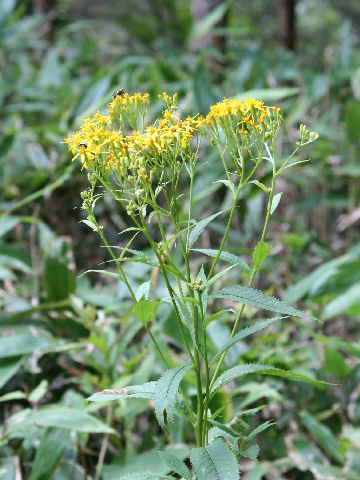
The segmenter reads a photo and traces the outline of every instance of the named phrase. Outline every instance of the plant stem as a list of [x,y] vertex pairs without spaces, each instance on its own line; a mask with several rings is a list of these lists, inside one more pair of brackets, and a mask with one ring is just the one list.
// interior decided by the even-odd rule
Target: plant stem
[[[275,157],[275,150],[273,144],[273,156],[272,160],[273,170],[272,181],[270,190],[266,216],[262,233],[260,241],[264,241],[266,234],[271,214],[271,210],[275,187],[276,178],[277,176],[276,172]],[[227,352],[226,350],[221,356],[218,363],[213,375],[209,388],[211,392],[211,390],[217,378],[220,369],[226,356]],[[238,325],[242,317],[243,312],[246,305],[243,303],[237,317],[235,322],[231,333],[230,338],[233,338],[237,330]],[[248,284],[250,288],[253,284],[254,280],[258,270],[254,266],[251,273]]]
[[[95,476],[94,480],[100,480],[101,474],[102,469],[105,457],[109,439],[109,433],[106,433],[103,438],[103,439],[99,455],[99,457],[96,469]],[[111,426],[112,419],[113,415],[114,406],[112,405],[108,407],[107,406],[107,410],[106,423]]]

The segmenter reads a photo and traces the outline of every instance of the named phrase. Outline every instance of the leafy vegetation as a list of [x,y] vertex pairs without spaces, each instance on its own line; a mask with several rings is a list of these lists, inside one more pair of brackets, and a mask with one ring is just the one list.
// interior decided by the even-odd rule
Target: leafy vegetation
[[[321,2],[321,8],[306,0],[297,1],[297,51],[278,50],[274,7],[260,0],[244,7],[244,2],[223,3],[201,21],[194,22],[188,2],[140,2],[150,15],[135,15],[136,8],[123,1],[117,10],[106,1],[100,14],[94,2],[87,2],[86,19],[80,2],[49,2],[42,14],[38,3],[4,0],[0,6],[0,55],[1,161],[0,267],[1,287],[0,389],[1,414],[0,479],[56,479],[175,478],[203,478],[226,478],[240,473],[246,480],[285,478],[299,480],[340,478],[357,480],[359,468],[359,308],[358,181],[357,150],[360,129],[357,2]],[[214,366],[224,354],[224,369],[208,405],[215,417],[208,419],[208,443],[198,446],[175,385],[184,372],[180,386],[189,397],[191,409],[196,409],[196,386],[190,370],[164,377],[163,356],[171,373],[186,363],[170,297],[157,305],[148,293],[156,288],[158,299],[168,297],[155,258],[142,237],[132,230],[125,210],[109,199],[96,202],[95,215],[116,253],[137,296],[135,309],[108,253],[100,244],[80,207],[79,192],[85,189],[86,177],[61,143],[92,112],[110,103],[112,92],[122,86],[127,92],[148,91],[151,99],[146,121],[152,123],[163,108],[156,93],[178,91],[181,116],[207,113],[210,106],[226,97],[244,99],[250,96],[281,107],[285,123],[276,148],[280,165],[289,155],[301,121],[320,134],[320,139],[293,161],[311,159],[309,163],[283,171],[274,194],[267,238],[257,244],[266,215],[266,190],[272,174],[265,166],[239,197],[225,249],[218,258],[226,273],[209,286],[222,298],[208,297],[209,312],[205,321],[209,358]],[[231,183],[222,176],[223,165],[206,145],[199,152],[203,168],[194,181],[191,250],[194,272],[208,271],[217,255],[233,196]],[[260,271],[253,286],[263,291],[243,313],[244,327],[230,340],[235,301],[249,299],[247,288],[226,287],[223,282],[248,284],[253,266]],[[255,308],[274,306],[273,296],[309,314],[282,319],[264,311],[260,320]],[[188,183],[181,179],[179,204],[183,212],[188,212]],[[179,238],[167,244],[176,266],[181,263]],[[168,396],[154,399],[158,378],[169,386]],[[197,41],[207,35],[226,40],[197,46]],[[290,371],[295,376],[312,378],[314,382],[286,381]],[[225,464],[220,474],[208,460],[215,457]],[[155,350],[144,325],[148,326],[160,349]],[[183,314],[192,309],[192,300],[183,300]],[[156,418],[170,427],[171,435],[159,428]],[[157,236],[154,217],[148,228]],[[252,375],[246,374],[245,364],[251,365]]]

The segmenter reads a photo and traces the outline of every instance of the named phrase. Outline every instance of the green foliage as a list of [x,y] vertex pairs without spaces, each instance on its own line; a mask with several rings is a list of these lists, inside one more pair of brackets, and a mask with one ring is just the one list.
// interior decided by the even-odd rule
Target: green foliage
[[[196,419],[197,392],[192,370],[183,379],[170,412],[175,413],[170,433],[174,448],[164,448],[166,434],[157,427],[153,409],[155,386],[163,371],[185,364],[186,342],[199,341],[199,363],[204,364],[204,329],[211,376],[223,354],[225,358],[217,374],[255,362],[268,370],[236,378],[215,392],[208,405],[208,444],[219,441],[224,449],[237,457],[242,479],[269,480],[282,477],[297,480],[359,479],[359,354],[358,327],[359,305],[358,184],[360,174],[356,150],[359,137],[359,49],[355,42],[357,3],[349,0],[344,8],[332,1],[315,5],[302,0],[297,5],[297,51],[279,51],[276,41],[278,31],[272,7],[259,0],[246,5],[224,2],[200,22],[194,23],[188,2],[120,2],[116,9],[89,1],[80,18],[81,3],[52,1],[50,14],[34,13],[32,2],[0,1],[1,72],[0,249],[1,359],[0,363],[1,417],[0,479],[15,480],[21,470],[23,478],[37,479],[134,478],[174,478],[176,472],[187,480],[194,471],[187,457],[195,442],[190,414],[180,394],[185,394]],[[287,125],[276,152],[279,167],[289,157],[288,140],[294,141],[295,126],[305,119],[322,137],[303,157],[296,155],[283,170],[279,194],[272,196],[269,231],[253,253],[252,248],[260,235],[265,203],[270,191],[271,163],[266,161],[241,194],[228,234],[226,248],[221,250],[212,278],[205,281],[198,271],[209,272],[218,253],[239,176],[218,180],[224,170],[215,153],[204,146],[196,175],[191,218],[187,226],[189,182],[183,174],[178,185],[179,220],[184,228],[180,235],[166,228],[172,239],[161,240],[154,211],[145,220],[156,241],[163,243],[161,255],[171,253],[173,263],[165,264],[186,335],[181,335],[158,260],[139,233],[131,250],[128,243],[137,228],[129,227],[124,210],[110,201],[96,201],[95,212],[134,290],[137,304],[131,300],[115,262],[94,239],[98,227],[80,213],[77,198],[85,177],[76,163],[70,164],[61,139],[78,128],[85,116],[109,103],[113,89],[123,87],[129,92],[140,89],[149,91],[154,102],[148,112],[149,121],[160,112],[157,92],[178,90],[180,116],[208,111],[208,106],[225,96],[242,99],[253,97],[281,105]],[[251,305],[244,310],[236,334],[230,335],[245,299],[215,298],[226,282],[243,288],[256,268],[255,286],[291,304],[302,300],[305,310],[327,322],[314,324],[309,318],[261,319]],[[182,268],[180,239],[188,234],[195,240],[190,253],[192,279],[202,279],[206,289],[195,290],[195,300],[179,292],[174,275]],[[286,382],[287,376],[263,375],[271,369],[339,384],[326,387],[320,383]],[[208,32],[216,40],[200,51],[192,43]],[[200,309],[200,292],[205,319],[192,323],[193,308]],[[154,349],[141,321],[150,329],[160,350]],[[216,215],[203,229],[202,220]],[[227,13],[226,25],[216,24]],[[308,154],[313,161],[302,168]],[[167,403],[163,415],[167,421]],[[110,270],[103,263],[110,260]]]
[[231,478],[235,480],[240,478],[238,465],[236,459],[236,457],[221,439],[216,439],[208,446],[192,449],[190,453],[190,459],[196,475],[199,480],[225,480]]

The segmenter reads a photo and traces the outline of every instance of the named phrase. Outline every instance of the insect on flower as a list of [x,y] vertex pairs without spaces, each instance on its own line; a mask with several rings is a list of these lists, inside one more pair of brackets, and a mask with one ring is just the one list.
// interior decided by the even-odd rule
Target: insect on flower
[[78,144],[78,148],[81,149],[86,149],[88,146],[88,144],[84,142],[82,142]]
[[114,99],[118,96],[120,96],[124,95],[125,91],[124,88],[120,88],[120,89],[114,91],[113,95],[112,96],[113,100]]

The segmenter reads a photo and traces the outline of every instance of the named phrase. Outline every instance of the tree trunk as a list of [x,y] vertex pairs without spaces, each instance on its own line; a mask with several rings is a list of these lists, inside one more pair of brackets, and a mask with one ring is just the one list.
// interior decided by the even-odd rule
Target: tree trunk
[[277,0],[277,8],[278,30],[278,38],[280,47],[289,50],[295,50],[296,32],[296,18],[295,14],[296,0]]

